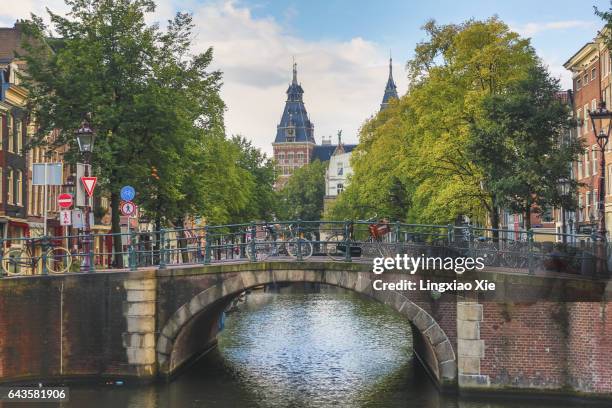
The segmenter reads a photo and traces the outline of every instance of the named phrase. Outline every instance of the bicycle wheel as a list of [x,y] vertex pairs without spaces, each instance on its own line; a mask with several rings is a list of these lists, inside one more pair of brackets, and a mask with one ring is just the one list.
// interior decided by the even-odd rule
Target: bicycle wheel
[[14,248],[8,250],[4,255],[2,261],[2,268],[7,275],[12,276],[24,275],[29,273],[27,272],[31,270],[30,261],[31,263],[31,258],[25,250],[18,248]]
[[312,256],[313,252],[313,246],[311,242],[303,238],[295,238],[290,240],[290,241],[286,243],[286,247],[288,254],[292,257],[297,257],[298,253],[298,242],[299,242],[301,253],[303,259],[307,259]]
[[[324,245],[325,252],[327,256],[331,259],[335,261],[344,261],[346,258],[346,243],[343,235],[336,234],[328,238]],[[349,248],[350,246],[350,240],[349,242]]]
[[56,274],[60,274],[65,272],[69,270],[72,264],[72,256],[69,250],[65,248],[61,247],[56,247],[48,250],[46,256],[46,262],[47,270],[51,273]]
[[272,242],[265,240],[258,240],[256,239],[254,244],[250,243],[252,242],[247,243],[246,250],[247,255],[250,260],[255,261],[262,261],[266,259],[271,255],[272,251]]

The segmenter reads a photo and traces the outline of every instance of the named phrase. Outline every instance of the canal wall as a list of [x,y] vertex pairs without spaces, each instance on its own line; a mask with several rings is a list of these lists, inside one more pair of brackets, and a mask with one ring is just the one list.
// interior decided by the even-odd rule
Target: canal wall
[[372,290],[372,280],[381,278],[384,282],[415,281],[426,278],[439,282],[448,282],[459,277],[447,272],[426,271],[426,275],[391,272],[373,275],[368,264],[345,264],[321,262],[267,262],[136,271],[9,278],[0,280],[0,382],[71,378],[130,378],[144,381],[171,376],[215,344],[221,312],[243,290],[263,284],[289,282],[313,282],[343,287],[388,305],[409,320],[413,327],[415,352],[441,389],[457,389],[461,392],[544,392],[612,397],[612,366],[608,363],[612,350],[612,319],[610,315],[610,287],[605,283],[570,278],[522,276],[492,270],[462,275],[459,280],[489,279],[498,286],[493,292],[448,292],[441,294],[428,291]]

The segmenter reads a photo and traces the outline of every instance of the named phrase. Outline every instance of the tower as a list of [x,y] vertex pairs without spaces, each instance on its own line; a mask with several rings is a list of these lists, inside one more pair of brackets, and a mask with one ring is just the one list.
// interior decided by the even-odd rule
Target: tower
[[277,188],[281,188],[294,170],[310,162],[311,154],[316,143],[314,137],[314,126],[308,116],[303,100],[304,91],[297,79],[297,65],[294,61],[292,81],[287,90],[287,98],[281,120],[277,127],[276,136],[273,145],[274,157],[277,163],[278,178],[277,179]]
[[389,61],[389,75],[380,109],[382,111],[388,106],[389,102],[392,98],[398,99],[397,88],[394,82],[392,74],[392,59],[390,56]]

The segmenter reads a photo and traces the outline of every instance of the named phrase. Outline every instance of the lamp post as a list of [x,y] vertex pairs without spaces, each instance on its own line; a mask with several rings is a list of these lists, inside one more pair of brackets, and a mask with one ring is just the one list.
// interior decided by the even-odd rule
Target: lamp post
[[592,123],[593,131],[596,137],[597,143],[601,151],[601,156],[599,178],[598,217],[599,216],[596,238],[598,242],[599,254],[598,259],[601,263],[597,269],[603,274],[607,274],[606,262],[607,258],[606,253],[606,243],[607,237],[605,217],[605,149],[608,143],[612,121],[612,113],[606,109],[606,104],[602,97],[597,110],[588,112]]
[[567,178],[563,178],[559,180],[559,187],[561,195],[561,204],[560,208],[562,227],[562,241],[565,245],[567,243],[566,218],[565,210],[564,205],[564,201],[566,198],[570,188],[570,183]]
[[[79,149],[83,157],[85,168],[85,177],[90,177],[90,171],[89,171],[95,138],[95,134],[91,128],[88,121],[83,121],[80,128],[75,133]],[[85,219],[83,243],[83,251],[85,252],[84,261],[81,270],[84,271],[93,271],[93,259],[91,259],[91,248],[93,240],[92,240],[90,220],[91,199],[87,193],[85,196]]]

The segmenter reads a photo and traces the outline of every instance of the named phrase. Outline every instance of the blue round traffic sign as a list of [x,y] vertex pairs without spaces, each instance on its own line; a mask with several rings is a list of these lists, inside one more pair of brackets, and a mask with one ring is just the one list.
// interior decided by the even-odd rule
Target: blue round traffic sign
[[121,188],[120,195],[122,200],[127,201],[131,201],[134,199],[135,195],[135,189],[131,186],[128,185]]

